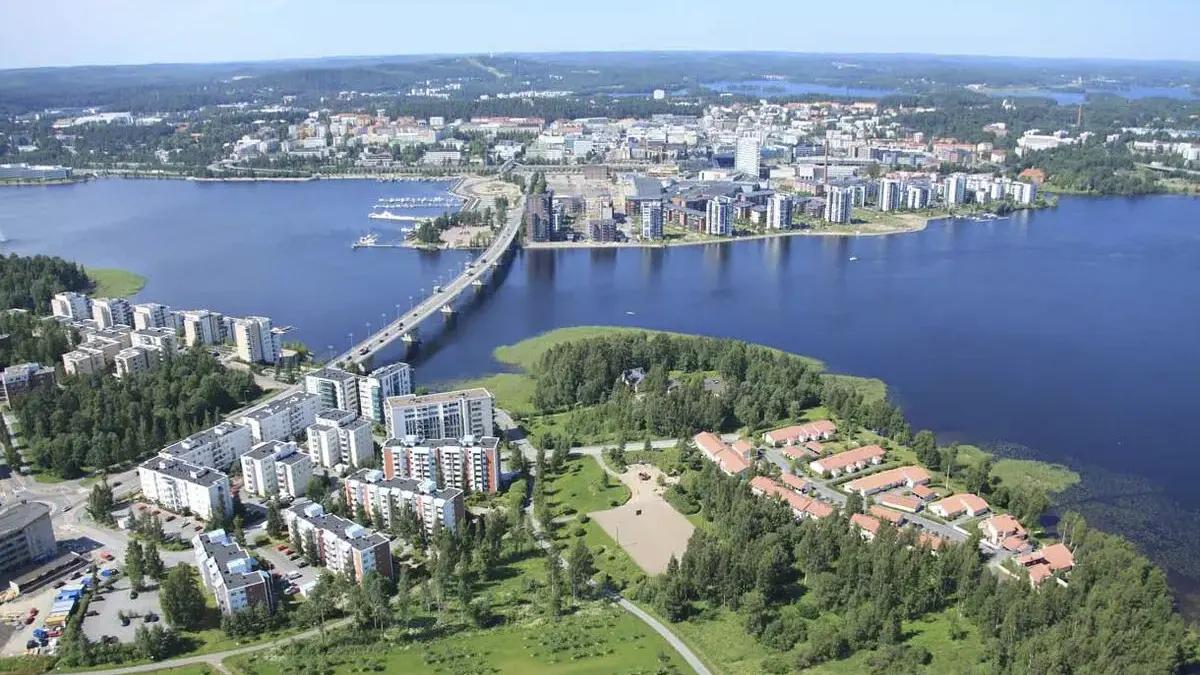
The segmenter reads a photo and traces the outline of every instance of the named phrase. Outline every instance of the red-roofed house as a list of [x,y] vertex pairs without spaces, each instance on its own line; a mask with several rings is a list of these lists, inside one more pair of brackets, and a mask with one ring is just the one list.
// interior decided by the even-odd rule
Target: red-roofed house
[[852,473],[869,465],[881,463],[885,454],[885,450],[877,445],[871,445],[839,453],[810,462],[809,468],[816,473],[821,475],[828,474],[836,476],[846,473]]
[[732,450],[739,454],[744,459],[748,461],[752,461],[757,458],[757,452],[754,446],[745,439],[737,439],[731,446]]
[[711,461],[716,462],[723,472],[729,475],[737,475],[749,469],[749,462],[736,451],[717,436],[710,432],[701,432],[693,437],[694,442],[699,450]]
[[929,506],[929,510],[945,519],[955,519],[964,514],[971,517],[975,517],[986,513],[990,510],[987,502],[976,495],[969,493],[958,493],[933,503]]
[[780,481],[787,486],[799,492],[807,492],[811,487],[808,481],[793,474],[787,473],[782,473],[780,477]]
[[832,507],[814,498],[802,495],[792,490],[787,488],[767,476],[756,476],[750,480],[751,492],[757,495],[782,499],[788,504],[797,519],[802,519],[806,517],[816,519],[827,517],[833,513]]
[[892,493],[886,493],[876,498],[881,505],[894,509],[910,513],[915,513],[921,509],[923,505],[923,501],[911,496]]
[[863,497],[903,485],[910,488],[928,482],[930,478],[928,473],[925,469],[915,466],[905,466],[884,471],[850,481],[842,487],[846,492],[858,492]]
[[799,444],[810,441],[825,440],[831,439],[836,432],[836,426],[830,420],[822,420],[809,423],[791,426],[763,433],[763,441],[774,446]]
[[1008,514],[997,514],[984,520],[980,525],[981,531],[986,541],[994,546],[1003,546],[1005,541],[1011,537],[1025,538],[1026,531],[1016,518]]
[[911,486],[910,492],[919,499],[926,501],[937,497],[937,493],[931,488],[923,484]]
[[850,522],[859,530],[861,535],[865,540],[870,541],[874,539],[881,525],[881,520],[872,516],[860,513],[853,513],[850,518]]
[[942,537],[923,531],[918,534],[918,544],[928,548],[935,552],[939,551],[945,544],[945,541]]
[[871,505],[868,510],[871,515],[880,519],[888,522],[894,526],[898,527],[904,524],[906,519],[904,513],[878,505]]
[[1073,554],[1063,543],[1057,543],[1017,557],[1016,562],[1022,566],[1029,567],[1039,564],[1046,564],[1052,572],[1067,571],[1073,569],[1075,564]]

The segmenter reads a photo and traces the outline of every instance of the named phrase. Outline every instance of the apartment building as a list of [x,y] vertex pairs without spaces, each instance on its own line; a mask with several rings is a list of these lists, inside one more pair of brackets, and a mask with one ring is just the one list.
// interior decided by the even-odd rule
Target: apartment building
[[274,364],[280,360],[282,352],[281,332],[275,329],[269,317],[252,316],[233,320],[233,337],[238,358],[247,363],[259,363]]
[[285,442],[278,440],[271,440],[257,444],[247,453],[240,458],[244,490],[264,498],[277,496],[288,499],[294,499],[304,496],[312,476],[312,462],[307,453],[302,452],[295,442]]
[[315,423],[321,400],[315,395],[302,392],[297,392],[250,411],[240,417],[239,422],[249,428],[254,441],[259,443],[274,440],[285,440],[304,436],[306,428]]
[[768,198],[766,216],[766,225],[769,229],[782,230],[790,229],[792,226],[793,212],[793,203],[789,196],[781,194],[775,194]]
[[306,428],[306,440],[310,458],[314,464],[325,467],[334,467],[340,465],[358,467],[374,457],[374,445],[370,421],[361,418],[354,412],[336,409],[326,409],[317,414],[313,424]]
[[358,378],[353,374],[337,368],[326,367],[312,373],[307,374],[305,378],[305,392],[316,395],[320,398],[320,405],[322,409],[329,408],[352,412],[357,414],[361,412],[358,395]]
[[50,558],[57,552],[57,545],[50,519],[50,510],[47,505],[39,502],[20,502],[0,511],[0,574],[18,570],[32,563]]
[[649,241],[662,239],[664,235],[663,224],[663,209],[660,201],[658,204],[651,203],[643,206],[641,213],[641,239]]
[[362,469],[350,475],[344,480],[343,487],[347,505],[362,505],[377,527],[389,529],[407,506],[422,526],[427,536],[431,538],[444,528],[455,532],[463,520],[465,510],[462,490],[454,488],[438,488],[434,482],[398,477],[388,478],[380,470]]
[[325,512],[322,506],[307,499],[299,499],[281,513],[290,531],[296,532],[305,545],[316,545],[317,556],[322,565],[331,570],[345,574],[360,584],[367,573],[374,571],[388,578],[393,578],[393,568],[388,539],[349,520]]
[[499,490],[500,476],[499,439],[495,437],[478,438],[468,435],[460,439],[423,440],[415,437],[388,440],[383,447],[383,469],[386,479],[403,478],[421,481],[431,481],[439,487],[457,489],[465,493],[494,493]]
[[493,418],[494,398],[486,389],[478,388],[419,396],[411,395],[387,398],[385,412],[388,431],[391,438],[403,438],[411,436],[430,439],[459,438],[469,435],[481,438],[495,435]]
[[176,513],[189,512],[205,520],[211,520],[215,512],[219,509],[226,514],[232,513],[231,485],[227,475],[217,470],[172,457],[160,455],[143,462],[138,468],[139,481],[144,498],[159,504],[168,510]]
[[258,569],[256,559],[248,553],[221,528],[209,532],[197,534],[192,540],[196,566],[200,571],[202,580],[206,588],[212,592],[223,615],[230,615],[255,606],[264,606],[269,612],[274,609],[275,600],[271,578],[265,571]]
[[0,403],[10,403],[14,400],[37,388],[44,386],[53,386],[56,381],[55,369],[48,366],[44,367],[34,361],[29,363],[14,364],[6,367],[0,373]]
[[92,318],[100,329],[110,328],[117,325],[133,326],[133,313],[131,305],[123,298],[97,298],[92,301]]
[[135,330],[139,330],[169,328],[174,329],[174,317],[169,307],[158,303],[140,303],[133,306],[133,326]]
[[830,188],[826,199],[825,206],[824,220],[829,223],[846,224],[850,222],[854,200],[854,191],[849,187],[834,186]]
[[115,377],[121,378],[150,370],[159,365],[160,359],[158,352],[142,347],[129,347],[118,352],[114,357]]
[[218,469],[224,472],[235,461],[251,449],[253,435],[247,426],[227,421],[187,437],[162,449],[160,455],[204,467]]
[[67,291],[55,294],[51,300],[51,311],[53,316],[69,318],[75,320],[82,320],[92,318],[91,301],[86,294]]
[[176,350],[177,340],[175,329],[171,327],[151,327],[134,330],[130,335],[131,346],[156,350],[160,359],[167,353],[172,353]]
[[734,207],[732,199],[726,196],[720,195],[708,200],[706,204],[705,233],[714,236],[730,236],[733,232]]
[[203,345],[220,344],[225,340],[224,319],[221,314],[207,310],[193,310],[183,312],[182,317],[184,332],[184,344],[188,347]]
[[398,362],[377,369],[365,376],[357,378],[358,398],[361,416],[381,424],[385,418],[384,405],[388,397],[413,394],[412,368],[407,364]]

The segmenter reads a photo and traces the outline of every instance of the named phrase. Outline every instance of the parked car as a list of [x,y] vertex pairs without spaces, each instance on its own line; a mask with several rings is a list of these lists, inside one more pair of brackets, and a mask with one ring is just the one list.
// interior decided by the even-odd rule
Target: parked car
[[297,563],[297,567],[302,568],[307,567],[308,565],[307,561],[302,560]]
[[24,620],[25,625],[29,625],[33,623],[36,617],[32,615],[28,615]]
[[285,544],[280,544],[276,546],[276,550],[278,551],[285,552],[288,550],[288,546]]
[[168,515],[165,520],[167,522],[171,522],[175,520],[176,516],[172,514],[173,515]]
[[198,524],[193,527],[194,531],[199,532],[203,529],[203,525]]
[[157,614],[150,612],[144,616],[144,622],[149,623],[156,622],[159,618]]
[[294,595],[299,592],[298,588],[294,586],[288,586],[284,591],[284,595]]
[[57,589],[62,587],[66,585],[66,581],[64,580],[58,580],[53,584],[53,588]]
[[123,627],[124,626],[129,626],[130,624],[130,618],[126,616],[122,616],[120,620]]
[[293,580],[301,577],[303,575],[298,571],[294,571],[286,575],[288,579],[293,579]]

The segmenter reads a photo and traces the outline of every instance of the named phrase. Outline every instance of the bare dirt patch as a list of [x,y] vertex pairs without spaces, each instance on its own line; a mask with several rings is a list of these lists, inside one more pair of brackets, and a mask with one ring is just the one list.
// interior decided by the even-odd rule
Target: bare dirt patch
[[681,557],[694,530],[692,523],[670,505],[662,496],[666,488],[657,484],[659,476],[669,480],[657,467],[645,464],[630,465],[620,478],[631,490],[631,499],[622,506],[589,514],[632,558],[647,574],[658,574],[664,572],[671,557]]

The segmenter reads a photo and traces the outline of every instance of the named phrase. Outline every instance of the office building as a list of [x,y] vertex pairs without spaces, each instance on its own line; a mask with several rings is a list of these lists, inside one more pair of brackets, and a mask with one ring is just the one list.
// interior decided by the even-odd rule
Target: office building
[[20,569],[32,563],[46,560],[54,556],[57,551],[57,545],[51,523],[49,506],[39,502],[20,502],[0,511],[0,573],[9,573]]
[[0,374],[0,403],[10,404],[16,399],[37,388],[44,386],[53,386],[56,381],[55,369],[48,366],[44,367],[35,362],[8,365]]
[[252,437],[250,429],[244,425],[231,422],[222,422],[214,427],[198,432],[162,449],[160,455],[173,458],[196,465],[226,471],[240,457],[250,450],[252,445]]
[[383,472],[372,469],[362,469],[348,476],[343,482],[344,496],[348,505],[355,507],[362,505],[376,527],[392,529],[394,521],[408,510],[419,522],[428,538],[433,538],[440,530],[456,531],[462,522],[465,511],[462,491],[454,488],[439,489],[432,481],[422,481],[406,478],[386,478]]
[[326,367],[305,376],[305,389],[307,393],[317,395],[320,400],[320,408],[333,408],[357,414],[361,413],[358,395],[358,378],[353,374],[337,368]]
[[287,440],[304,436],[306,428],[315,423],[317,413],[320,408],[320,399],[315,395],[302,392],[296,392],[245,413],[238,421],[249,428],[252,439],[257,443],[274,440]]
[[114,357],[115,377],[121,378],[150,370],[158,365],[160,361],[160,357],[158,353],[143,347],[131,347],[120,350]]
[[878,207],[880,211],[887,212],[899,210],[902,206],[902,198],[903,187],[900,181],[891,179],[884,179],[879,182]]
[[203,584],[214,596],[219,609],[225,615],[230,615],[252,607],[261,606],[266,608],[268,612],[273,611],[275,603],[272,580],[266,572],[257,568],[257,560],[248,553],[221,528],[209,532],[197,534],[192,540],[196,566],[200,571]]
[[478,438],[469,435],[459,439],[444,439],[424,440],[414,437],[387,440],[383,448],[383,471],[387,478],[406,478],[421,481],[432,481],[437,487],[458,489],[466,493],[494,493],[499,490],[500,474],[499,440],[495,437]]
[[97,298],[92,301],[92,318],[99,329],[105,329],[119,325],[133,327],[133,313],[131,305],[123,298]]
[[725,196],[717,196],[708,200],[706,206],[705,233],[714,236],[730,236],[733,231],[733,222],[734,212],[732,199]]
[[953,173],[944,181],[945,192],[944,201],[947,206],[954,206],[963,204],[966,200],[967,176],[961,173]]
[[423,438],[459,438],[469,435],[484,437],[494,435],[493,414],[494,398],[486,389],[477,388],[418,396],[414,395],[392,397],[386,400],[386,420],[390,438],[402,438],[412,436]]
[[535,242],[552,240],[554,233],[552,220],[553,216],[553,194],[550,190],[543,193],[526,195],[526,203],[524,215],[524,228],[526,241]]
[[374,446],[371,422],[360,417],[355,412],[336,409],[326,409],[317,414],[314,423],[306,429],[306,443],[311,460],[314,464],[325,467],[349,466],[358,467],[374,458]]
[[232,493],[228,476],[220,471],[169,456],[160,455],[143,462],[138,468],[138,472],[143,498],[154,502],[175,513],[189,512],[204,520],[211,520],[218,510],[227,515],[232,513]]
[[836,186],[829,188],[825,206],[824,220],[830,223],[847,224],[851,222],[853,203],[853,191],[846,187]]
[[299,499],[281,513],[290,530],[296,533],[305,546],[315,546],[320,563],[332,571],[345,574],[357,583],[361,583],[366,574],[373,571],[388,578],[393,578],[392,561],[388,539],[349,520],[325,512],[322,506],[307,499]]
[[304,496],[312,476],[312,462],[309,456],[298,448],[295,442],[285,442],[277,440],[271,440],[256,445],[247,453],[240,458],[244,490],[264,498],[276,496],[290,500]]
[[661,202],[655,203],[643,204],[641,214],[642,218],[641,223],[641,238],[648,241],[659,240],[663,238],[663,211]]
[[92,319],[91,301],[87,295],[68,291],[56,294],[51,300],[51,307],[52,315],[58,317],[64,317],[76,320]]
[[358,398],[361,416],[382,424],[385,419],[384,403],[388,397],[407,395],[413,393],[412,370],[407,363],[395,363],[377,369],[366,375],[358,378]]
[[767,203],[766,220],[766,226],[770,229],[781,230],[790,229],[792,226],[792,201],[789,196],[781,194],[772,194]]
[[72,168],[55,165],[32,165],[25,163],[6,163],[0,165],[0,180],[60,180],[72,177]]
[[280,333],[275,330],[270,318],[257,316],[253,316],[233,320],[233,336],[238,358],[247,363],[258,363],[275,364],[280,358],[282,349]]
[[210,345],[223,343],[225,339],[224,327],[224,318],[221,314],[207,310],[184,311],[182,315],[184,334],[184,344],[188,347],[194,347],[200,345]]
[[760,147],[759,140],[752,136],[743,136],[738,138],[736,143],[734,167],[736,171],[744,174],[753,179],[758,179],[760,170]]
[[155,303],[141,303],[133,306],[133,321],[132,326],[137,330],[168,328],[174,329],[174,316],[166,305]]

